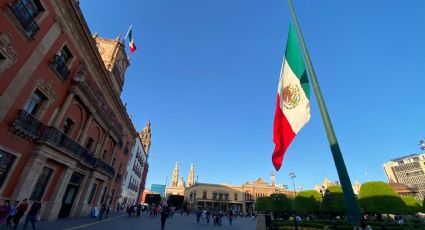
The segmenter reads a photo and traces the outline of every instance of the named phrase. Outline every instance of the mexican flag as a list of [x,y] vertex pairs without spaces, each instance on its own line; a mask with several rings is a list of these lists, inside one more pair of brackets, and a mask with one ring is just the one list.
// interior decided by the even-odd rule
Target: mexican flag
[[129,43],[130,52],[133,53],[134,53],[134,52],[136,49],[136,45],[133,39],[132,32],[132,28],[130,28],[128,33]]
[[273,142],[276,144],[272,157],[273,164],[277,172],[281,167],[285,152],[296,135],[301,129],[310,119],[310,89],[309,82],[298,39],[295,28],[291,25],[290,26],[289,33],[286,47],[285,58],[283,62],[279,81],[273,132]]

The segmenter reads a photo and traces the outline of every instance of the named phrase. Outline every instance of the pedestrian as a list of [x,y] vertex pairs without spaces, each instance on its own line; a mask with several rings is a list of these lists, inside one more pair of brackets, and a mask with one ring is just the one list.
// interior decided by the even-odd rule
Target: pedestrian
[[24,199],[22,203],[19,204],[17,208],[16,213],[12,221],[14,224],[13,230],[14,229],[16,229],[18,225],[21,218],[22,218],[26,211],[28,207],[27,199]]
[[12,209],[11,204],[10,206],[10,201],[8,200],[6,200],[4,205],[0,206],[0,224],[4,223],[6,220],[6,219],[11,211]]
[[201,209],[199,207],[196,212],[196,220],[198,224],[199,224],[202,213]]
[[29,222],[31,222],[32,228],[34,230],[35,230],[35,224],[39,219],[38,215],[39,217],[41,206],[41,204],[39,200],[34,200],[34,201],[30,209],[27,214],[24,224],[23,229],[25,230]]
[[107,219],[109,214],[111,210],[111,208],[109,205],[108,207],[105,212],[106,212],[105,219]]
[[106,206],[103,204],[101,207],[99,214],[99,221],[101,221],[103,217],[103,213],[104,214],[106,210]]
[[231,209],[228,211],[228,215],[229,223],[231,226],[233,221],[234,215],[234,214],[232,210]]
[[13,219],[16,214],[16,210],[18,206],[19,202],[20,201],[15,201],[14,205],[12,206],[11,207],[11,211],[10,211],[8,216],[7,217],[6,222],[6,226],[9,227],[11,226],[12,222]]
[[206,214],[207,225],[208,223],[209,225],[211,213],[209,209],[207,209]]
[[170,214],[170,210],[167,204],[165,203],[167,202],[164,202],[161,207],[161,230],[164,230],[166,220],[169,216]]

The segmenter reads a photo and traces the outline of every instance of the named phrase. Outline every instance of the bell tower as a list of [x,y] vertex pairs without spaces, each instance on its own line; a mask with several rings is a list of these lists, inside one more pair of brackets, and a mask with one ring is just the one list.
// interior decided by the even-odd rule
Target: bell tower
[[173,171],[172,179],[171,183],[171,187],[177,187],[178,185],[178,179],[179,181],[178,177],[179,175],[178,162],[176,162],[175,167]]
[[190,187],[195,184],[194,175],[194,163],[192,163],[191,166],[190,171],[188,176],[187,185],[189,187]]
[[125,51],[125,46],[121,40],[120,35],[115,39],[107,39],[99,37],[98,34],[94,34],[93,37],[96,43],[99,52],[101,56],[107,70],[109,71],[110,77],[113,83],[115,91],[120,95],[123,87],[125,78],[124,77],[126,70],[130,64],[129,60]]
[[151,143],[151,124],[149,120],[146,125],[142,130],[139,135],[142,141],[142,144],[145,152],[148,156],[149,152]]

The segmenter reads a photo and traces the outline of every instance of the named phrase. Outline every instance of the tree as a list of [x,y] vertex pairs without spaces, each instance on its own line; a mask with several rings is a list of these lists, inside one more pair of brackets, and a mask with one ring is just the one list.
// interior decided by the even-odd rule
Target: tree
[[273,212],[274,218],[277,219],[281,217],[285,213],[287,213],[291,211],[291,205],[290,201],[286,195],[282,194],[271,194],[269,198],[270,204],[270,211]]
[[184,200],[184,196],[180,195],[169,195],[168,198],[168,202],[167,202],[169,206],[172,206],[180,208],[183,204]]
[[145,202],[150,205],[154,203],[155,205],[159,205],[160,202],[162,198],[161,197],[159,194],[146,194]]
[[320,193],[314,190],[305,190],[307,191],[303,191],[299,192],[295,198],[294,203],[294,208],[295,212],[299,214],[306,215],[319,212],[322,199]]
[[406,205],[398,194],[394,192],[388,184],[378,181],[370,182],[364,183],[361,187],[359,195],[359,203],[361,207],[365,213],[382,214],[401,214],[405,213],[406,209]]
[[413,197],[409,196],[404,196],[406,197],[401,197],[406,206],[406,210],[405,214],[412,215],[416,214],[417,212],[421,212],[422,208],[420,202]]
[[422,212],[425,213],[425,200],[424,198],[422,205]]
[[258,197],[256,200],[255,207],[255,211],[262,212],[269,212],[271,209],[271,205],[270,198],[268,197]]
[[347,212],[347,208],[343,193],[342,187],[340,186],[329,186],[326,190],[324,195],[322,204],[321,209],[322,212],[332,215],[336,216],[337,215],[343,215]]

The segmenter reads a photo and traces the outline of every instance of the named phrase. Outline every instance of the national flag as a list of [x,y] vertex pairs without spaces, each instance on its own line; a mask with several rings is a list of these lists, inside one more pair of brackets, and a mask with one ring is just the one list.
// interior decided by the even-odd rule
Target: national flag
[[128,33],[129,43],[130,52],[133,53],[134,53],[134,52],[136,49],[136,45],[133,38],[132,33],[132,28],[130,28]]
[[273,164],[276,170],[280,170],[284,156],[284,155],[293,139],[300,130],[310,119],[310,89],[309,82],[305,66],[296,31],[291,24],[286,47],[285,58],[283,62],[279,81],[273,132],[273,142],[276,144],[272,157]]

